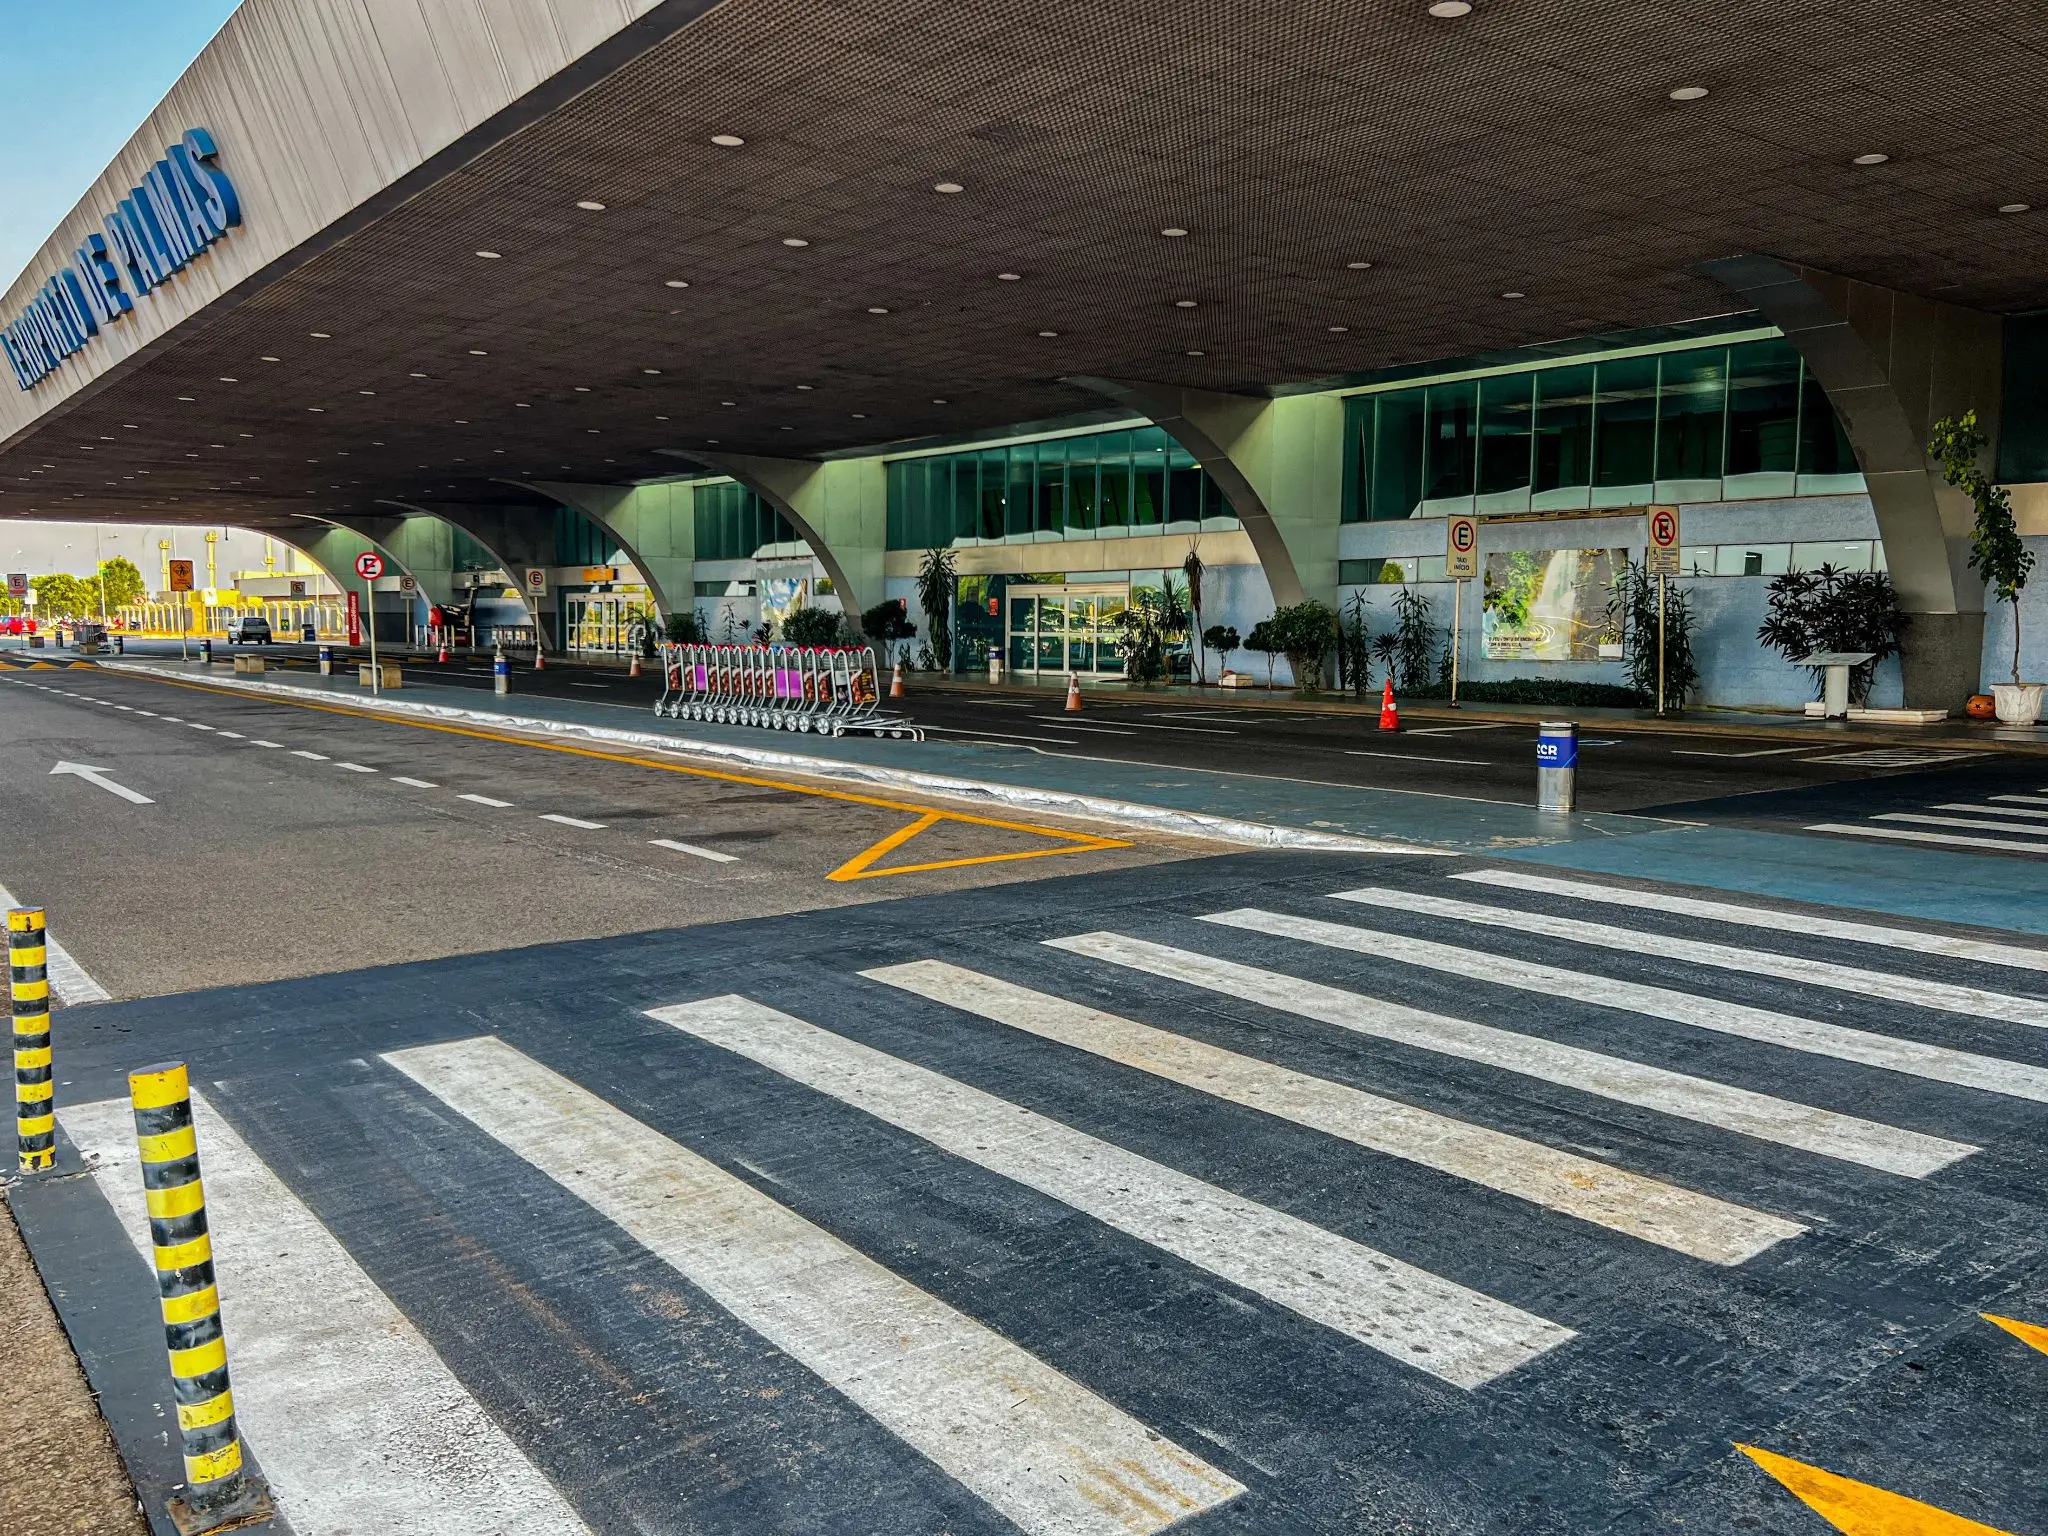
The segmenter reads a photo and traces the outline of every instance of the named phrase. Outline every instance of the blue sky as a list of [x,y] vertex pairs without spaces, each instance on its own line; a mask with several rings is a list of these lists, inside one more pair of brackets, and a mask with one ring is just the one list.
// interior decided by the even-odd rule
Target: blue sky
[[5,289],[233,11],[240,0],[0,0],[0,142],[7,146],[0,158],[0,291]]

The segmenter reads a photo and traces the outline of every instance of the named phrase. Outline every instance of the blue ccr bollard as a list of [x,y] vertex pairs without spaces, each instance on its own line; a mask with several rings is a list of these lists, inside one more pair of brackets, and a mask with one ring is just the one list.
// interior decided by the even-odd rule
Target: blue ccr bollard
[[1578,744],[1577,725],[1570,722],[1541,722],[1536,750],[1538,779],[1538,810],[1568,812],[1575,809],[1575,779]]

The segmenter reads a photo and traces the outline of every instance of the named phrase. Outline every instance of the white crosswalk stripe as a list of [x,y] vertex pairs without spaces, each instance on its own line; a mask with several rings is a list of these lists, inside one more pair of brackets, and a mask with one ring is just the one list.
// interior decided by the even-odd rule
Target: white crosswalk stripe
[[1979,1149],[1974,1146],[1880,1124],[1614,1056],[1401,1005],[1284,974],[1112,933],[1099,932],[1046,941],[1056,948],[1225,994],[1376,1038],[1475,1062],[1733,1132],[1909,1177],[1924,1177]]
[[1810,825],[1804,830],[1847,836],[2036,855],[2048,854],[2048,847],[2014,838],[1982,837],[1959,832],[1949,833],[1922,831],[1902,827],[1843,823],[1820,823]]
[[753,1330],[813,1372],[1024,1531],[1037,1536],[1126,1536],[1157,1531],[1241,1495],[1245,1487],[1054,1369],[728,1173],[494,1038],[397,1051],[382,1058],[515,1154],[592,1206]]
[[2048,828],[1987,818],[1975,815],[1966,817],[1910,812],[1887,812],[1873,816],[1871,820],[1882,823],[1897,823],[1955,828],[1974,831],[1988,831],[2025,836],[2048,836]]
[[1618,1009],[1805,1052],[2048,1104],[2048,1069],[1590,973],[1528,962],[1491,952],[1481,953],[1388,932],[1253,909],[1204,916],[1204,921],[1310,942],[1530,991]]
[[[583,1536],[585,1525],[446,1367],[435,1351],[317,1218],[253,1152],[199,1092],[192,1099],[220,1280],[222,1318],[232,1353],[236,1417],[285,1517],[305,1536],[371,1530],[396,1536]],[[150,1234],[129,1104],[111,1100],[60,1109],[59,1120],[73,1144],[100,1157],[96,1180],[146,1264],[151,1262]]]
[[2048,1001],[1777,953],[1708,942],[1412,892],[1369,887],[1333,893],[1336,899],[1390,910],[1424,914],[1627,952],[1662,957],[1753,975],[1762,975],[1936,1010],[2039,1027],[2048,1025]]
[[1737,1265],[1807,1227],[1527,1140],[1372,1094],[946,963],[925,961],[864,971],[861,975],[946,1005],[1070,1046],[1205,1093],[1710,1262]]
[[2048,972],[2048,949],[1857,921],[1639,889],[1535,875],[1518,871],[1490,869],[1458,873],[1449,878],[1514,890],[1560,896],[1654,912],[1695,917],[1778,932],[1793,930],[1804,936],[1841,939],[1924,953]]
[[[2030,809],[2025,805],[2004,805],[1991,803],[1973,804],[1954,802],[1943,802],[1933,805],[1933,810],[2036,820],[2048,820],[2048,810]],[[2023,797],[1996,797],[2016,800]]]
[[979,1090],[742,997],[730,996],[652,1010],[650,1016],[803,1083],[1253,1292],[1457,1386],[1478,1387],[1570,1339],[1572,1331],[1291,1216],[1239,1196]]

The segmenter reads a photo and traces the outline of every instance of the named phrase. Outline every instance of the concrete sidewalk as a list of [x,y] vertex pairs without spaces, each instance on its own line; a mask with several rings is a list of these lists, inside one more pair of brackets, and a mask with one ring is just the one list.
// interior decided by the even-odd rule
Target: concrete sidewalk
[[1626,814],[1544,814],[1525,804],[1200,769],[1169,768],[992,743],[835,738],[657,719],[645,708],[530,695],[501,697],[467,688],[409,684],[401,691],[373,698],[350,677],[300,673],[259,680],[196,664],[130,659],[105,662],[104,670],[442,723],[682,755],[736,769],[792,772],[915,793],[941,794],[1144,830],[1204,836],[1254,847],[1491,857],[1822,904],[1861,907],[1912,917],[2048,933],[2048,883],[2031,860],[1872,845]]

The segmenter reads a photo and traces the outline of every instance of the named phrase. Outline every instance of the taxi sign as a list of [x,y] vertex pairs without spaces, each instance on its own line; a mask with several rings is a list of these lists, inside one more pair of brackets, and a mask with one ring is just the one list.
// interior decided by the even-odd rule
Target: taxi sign
[[354,568],[359,577],[367,581],[374,581],[384,574],[384,562],[381,556],[374,552],[364,552],[358,556]]
[[1649,575],[1676,576],[1681,573],[1680,524],[1679,508],[1675,506],[1650,506],[1646,517],[1648,537],[1645,568]]
[[1477,550],[1477,520],[1470,516],[1454,516],[1447,519],[1447,555],[1446,576],[1450,579],[1472,579],[1478,577]]
[[545,595],[548,589],[547,572],[546,568],[526,568],[523,573],[525,590],[529,595],[538,596]]
[[194,588],[194,562],[190,560],[174,560],[168,561],[169,591],[173,593],[191,593]]

